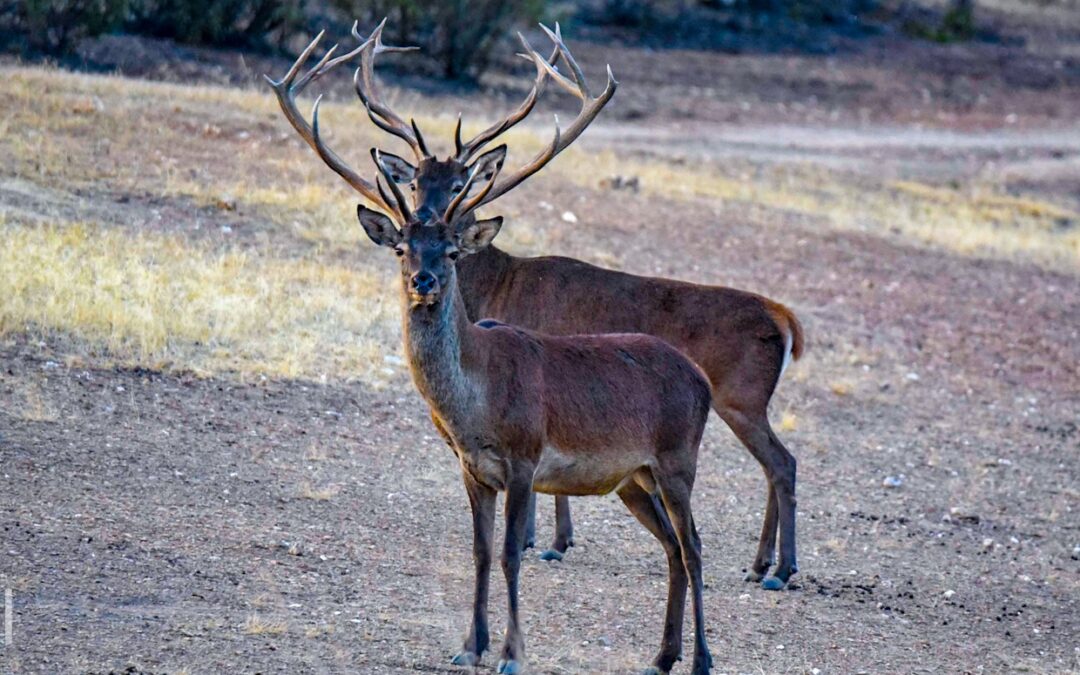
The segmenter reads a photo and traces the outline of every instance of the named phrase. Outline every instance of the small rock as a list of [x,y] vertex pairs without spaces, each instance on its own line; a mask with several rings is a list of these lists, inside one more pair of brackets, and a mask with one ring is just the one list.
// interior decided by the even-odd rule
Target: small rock
[[50,360],[45,362],[42,366],[43,369],[48,370],[58,369],[61,365],[59,363]]
[[598,640],[598,643],[602,646],[606,647],[610,647],[611,643],[609,639],[605,636],[601,636]]
[[914,372],[908,372],[905,376],[906,379],[910,381],[917,381],[920,379],[918,374]]
[[943,595],[946,599],[950,599],[955,595],[955,591],[953,590],[948,590],[944,591]]
[[569,223],[578,223],[578,218],[574,213],[570,211],[564,211],[561,216],[562,220]]
[[983,548],[992,548],[994,545],[994,540],[991,538],[985,538],[982,543]]
[[1078,545],[1074,547],[1071,557],[1075,560],[1080,560],[1080,545]]
[[231,195],[223,195],[218,197],[215,203],[217,209],[229,211],[235,211],[237,207],[237,200]]
[[902,486],[904,481],[903,475],[902,474],[898,476],[888,476],[883,479],[882,485],[887,488],[898,488]]

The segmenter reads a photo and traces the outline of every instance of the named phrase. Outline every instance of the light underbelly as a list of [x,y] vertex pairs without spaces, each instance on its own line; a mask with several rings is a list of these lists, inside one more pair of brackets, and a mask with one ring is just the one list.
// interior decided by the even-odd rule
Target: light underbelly
[[543,451],[533,475],[533,490],[538,493],[577,496],[608,494],[641,469],[651,465],[650,458],[644,453],[631,451],[579,454],[572,453],[548,446]]

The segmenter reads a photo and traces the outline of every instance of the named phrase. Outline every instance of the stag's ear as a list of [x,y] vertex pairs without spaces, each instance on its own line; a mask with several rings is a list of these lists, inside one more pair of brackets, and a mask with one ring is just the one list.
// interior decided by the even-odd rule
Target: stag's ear
[[395,183],[402,184],[410,183],[415,177],[417,172],[417,168],[401,157],[390,153],[379,151],[379,157],[388,174]]
[[373,242],[380,246],[393,247],[400,243],[402,239],[401,234],[390,218],[383,214],[368,208],[362,205],[358,205],[357,210],[358,218],[366,233]]
[[473,186],[482,186],[489,180],[495,172],[501,169],[506,157],[507,151],[507,145],[503,144],[481,155],[473,164],[469,171],[475,170],[478,172]]
[[500,230],[503,222],[503,217],[499,216],[494,218],[475,221],[463,227],[457,235],[457,247],[466,254],[473,254],[483,249],[491,243]]

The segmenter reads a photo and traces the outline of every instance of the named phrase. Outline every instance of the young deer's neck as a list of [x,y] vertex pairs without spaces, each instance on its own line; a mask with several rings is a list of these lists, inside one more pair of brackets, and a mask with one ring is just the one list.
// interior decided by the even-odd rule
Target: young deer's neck
[[404,287],[402,292],[405,348],[415,384],[426,400],[443,420],[464,420],[474,416],[479,397],[479,387],[469,372],[471,357],[470,333],[473,327],[469,319],[455,278],[452,274],[442,299],[434,306],[413,306]]

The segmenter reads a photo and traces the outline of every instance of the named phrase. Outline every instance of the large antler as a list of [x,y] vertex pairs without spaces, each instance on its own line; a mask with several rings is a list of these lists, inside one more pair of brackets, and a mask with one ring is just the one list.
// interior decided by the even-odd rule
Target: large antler
[[355,22],[352,31],[353,35],[363,43],[356,51],[360,53],[360,64],[354,75],[354,85],[357,95],[365,106],[369,116],[376,126],[406,141],[414,152],[419,161],[431,155],[415,122],[411,119],[409,125],[384,102],[376,87],[374,73],[374,60],[379,54],[387,52],[405,52],[418,50],[420,47],[398,47],[388,46],[382,43],[381,37],[386,21],[385,17],[368,38],[359,35]]
[[339,45],[332,46],[315,66],[298,78],[299,72],[323,38],[326,31],[321,31],[303,51],[283,78],[277,82],[267,75],[263,75],[276,95],[282,112],[300,136],[320,157],[326,164],[362,195],[378,206],[388,208],[375,186],[362,177],[334,152],[323,143],[318,133],[318,111],[322,96],[317,99],[312,112],[313,123],[309,125],[297,108],[295,98],[309,83],[321,77],[338,65],[351,59],[368,47],[366,42],[350,52],[336,58],[331,58]]
[[[461,139],[461,118],[459,114],[455,134],[455,159],[463,164],[467,163],[476,153],[493,140],[525,118],[534,108],[546,80],[547,70],[537,62],[537,74],[533,85],[523,102],[505,118],[482,131],[470,140],[463,143]],[[560,52],[557,44],[551,55],[547,60],[548,65],[553,67],[559,57]],[[529,59],[533,60],[529,53],[531,49],[523,36],[518,34],[527,53],[522,55]],[[561,38],[561,30],[557,22],[555,34]]]
[[520,36],[529,56],[539,68],[543,68],[559,85],[581,100],[582,106],[577,116],[564,132],[560,130],[557,117],[554,137],[550,144],[530,161],[492,189],[486,191],[486,196],[474,206],[488,203],[509,191],[542,168],[573,142],[595,118],[612,97],[618,85],[608,64],[606,86],[599,96],[593,97],[580,67],[563,41],[559,31],[553,32],[545,26],[540,26],[556,46],[556,50],[566,62],[573,76],[573,81],[560,74],[553,64],[529,46],[524,37]]

